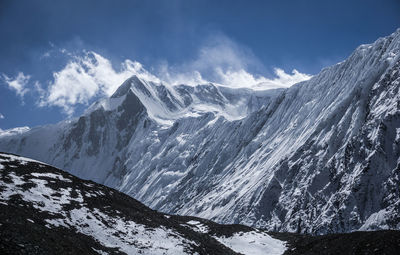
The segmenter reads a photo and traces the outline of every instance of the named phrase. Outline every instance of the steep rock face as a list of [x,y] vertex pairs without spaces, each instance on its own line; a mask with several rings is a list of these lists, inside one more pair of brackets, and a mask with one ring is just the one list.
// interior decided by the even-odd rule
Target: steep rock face
[[[394,56],[399,54],[399,32],[387,38],[379,40],[373,45],[360,46],[348,60],[324,71],[305,84],[288,90],[286,95],[289,99],[286,105],[284,100],[280,107],[283,113],[291,113],[287,109],[289,103],[298,105],[294,119],[281,113],[282,119],[290,120],[279,125],[289,128],[280,131],[286,136],[280,138],[289,144],[280,143],[276,149],[284,154],[277,163],[267,164],[271,171],[269,181],[260,192],[248,197],[257,201],[241,212],[250,215],[250,222],[273,229],[319,233],[348,231],[358,229],[399,228],[399,218],[398,189],[399,183],[397,165],[399,159],[395,132],[400,127],[396,121],[398,112],[399,62]],[[309,100],[303,101],[308,95],[313,95]],[[291,126],[295,126],[294,132],[288,130]],[[385,130],[385,122],[391,127]],[[388,203],[386,196],[392,197]],[[263,157],[267,153],[263,153],[258,156]],[[244,207],[232,211],[240,211]]]
[[[237,222],[252,224],[270,229],[319,233],[348,231],[358,229],[399,228],[399,218],[398,189],[399,183],[397,166],[398,154],[396,133],[399,126],[396,120],[397,113],[399,78],[398,68],[399,32],[387,38],[381,39],[372,45],[361,46],[344,62],[324,70],[320,74],[309,81],[295,86],[286,91],[267,107],[239,122],[232,123],[232,127],[226,130],[235,130],[231,137],[229,132],[224,131],[224,135],[227,139],[225,145],[217,145],[224,150],[217,155],[222,156],[226,150],[233,160],[224,160],[229,163],[215,178],[208,178],[209,174],[198,177],[195,173],[180,185],[181,189],[172,196],[172,202],[168,200],[161,208],[164,210],[209,217],[222,222]],[[384,129],[381,123],[385,123],[390,118],[389,128]],[[235,137],[244,142],[235,144]],[[208,169],[218,169],[214,164]],[[231,150],[239,149],[239,154]],[[182,199],[186,204],[182,207]],[[207,157],[204,153],[201,158]]]
[[[398,131],[400,127],[399,116],[399,64],[398,60],[394,65],[385,72],[378,82],[356,88],[349,94],[349,98],[344,109],[340,107],[316,126],[312,133],[308,138],[298,149],[282,160],[275,166],[273,177],[277,179],[270,183],[259,198],[260,202],[255,211],[260,212],[270,211],[275,218],[275,222],[270,220],[269,228],[273,228],[275,223],[282,229],[293,231],[304,231],[316,233],[337,232],[359,229],[364,230],[386,228],[395,229],[400,227],[399,180],[399,162]],[[271,193],[277,193],[275,203],[271,203]]]
[[[58,124],[43,127],[35,128],[25,133],[19,138],[14,136],[8,137],[5,143],[8,148],[13,148],[9,151],[25,151],[26,155],[48,162],[56,166],[61,166],[66,168],[73,173],[78,173],[80,177],[93,180],[99,182],[118,182],[119,176],[124,170],[122,162],[124,159],[124,150],[128,142],[134,134],[139,135],[147,130],[150,123],[146,121],[147,113],[146,109],[132,91],[128,91],[122,97],[116,98],[111,98],[106,102],[99,102],[100,106],[89,109],[87,113],[76,120],[63,122]],[[99,157],[99,155],[111,155],[108,157]],[[81,168],[87,171],[82,171],[76,170]]]
[[78,120],[35,129],[22,134],[2,136],[0,140],[0,150],[17,153],[35,158],[65,169],[81,177],[91,179],[122,191],[138,199],[153,208],[167,212],[199,216],[226,223],[242,223],[274,230],[321,233],[388,228],[400,228],[399,199],[399,147],[400,131],[399,108],[400,30],[371,44],[359,46],[347,60],[325,69],[308,81],[297,84],[286,90],[254,91],[243,89],[233,89],[207,84],[194,87],[183,85],[171,87],[133,77],[125,82],[111,98],[98,101]]

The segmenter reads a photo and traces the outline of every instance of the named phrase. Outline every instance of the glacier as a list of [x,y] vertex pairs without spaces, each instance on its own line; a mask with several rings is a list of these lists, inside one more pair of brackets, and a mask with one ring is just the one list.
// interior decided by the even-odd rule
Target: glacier
[[66,170],[79,177],[92,180],[124,192],[154,209],[167,213],[196,216],[224,223],[238,223],[278,231],[321,234],[361,230],[400,229],[400,30],[371,44],[361,45],[344,61],[326,68],[310,79],[285,89],[259,90],[232,88],[210,83],[194,86],[157,83],[134,76],[125,81],[111,97],[102,99],[90,106],[81,117],[55,124],[12,132],[5,130],[0,135],[0,150],[36,159]]

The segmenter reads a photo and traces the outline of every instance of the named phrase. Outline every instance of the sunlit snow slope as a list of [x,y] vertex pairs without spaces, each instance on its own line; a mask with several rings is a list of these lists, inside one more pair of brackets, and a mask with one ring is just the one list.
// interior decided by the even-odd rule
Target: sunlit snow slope
[[244,89],[231,89],[211,84],[199,85],[194,87],[183,85],[171,87],[142,80],[137,77],[129,78],[111,98],[102,100],[91,106],[83,116],[73,121],[33,129],[21,134],[9,133],[0,137],[0,150],[31,157],[65,169],[78,176],[99,182],[129,194],[152,208],[171,213],[200,216],[224,223],[241,223],[271,230],[324,233],[379,229],[400,229],[400,168],[399,164],[400,122],[400,29],[390,36],[378,39],[374,44],[359,46],[347,60],[325,69],[311,79],[284,90],[256,91]]

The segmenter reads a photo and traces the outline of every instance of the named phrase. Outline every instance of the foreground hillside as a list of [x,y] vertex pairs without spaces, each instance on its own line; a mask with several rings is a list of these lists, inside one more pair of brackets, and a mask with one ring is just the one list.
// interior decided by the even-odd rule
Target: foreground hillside
[[247,89],[231,89],[213,84],[203,84],[196,86],[181,85],[171,86],[142,79],[135,76],[124,82],[112,97],[101,100],[93,105],[79,118],[49,126],[0,134],[0,150],[18,154],[46,162],[85,179],[89,179],[124,192],[153,209],[172,214],[189,215],[208,219],[221,223],[238,223],[274,231],[324,234],[371,230],[400,229],[400,34],[400,30],[371,44],[358,47],[345,61],[324,69],[309,80],[283,90],[255,91]]
[[320,236],[313,236],[284,233],[268,233],[242,225],[220,225],[208,220],[198,218],[163,214],[150,209],[125,194],[90,181],[81,180],[65,172],[33,160],[9,154],[0,153],[0,254],[238,254],[339,254],[390,254],[394,254],[400,247],[400,231],[357,232],[357,233]]
[[172,216],[156,212],[130,197],[117,191],[90,181],[84,181],[53,167],[28,159],[9,154],[0,153],[0,254],[6,254],[140,254],[236,254],[240,252],[248,254],[283,254],[286,245],[280,240],[272,238],[264,232],[248,227],[237,225],[221,225],[205,220],[189,217]]

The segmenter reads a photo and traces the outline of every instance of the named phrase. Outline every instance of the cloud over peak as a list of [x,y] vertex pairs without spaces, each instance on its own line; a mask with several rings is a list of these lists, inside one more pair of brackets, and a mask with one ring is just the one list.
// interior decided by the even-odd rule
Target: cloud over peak
[[[248,88],[260,90],[289,87],[294,84],[311,78],[311,75],[304,74],[294,69],[291,73],[287,73],[282,69],[274,68],[274,77],[267,77],[248,71],[253,67],[262,65],[249,49],[234,42],[222,35],[218,35],[209,40],[200,48],[195,57],[179,64],[171,65],[166,61],[152,68],[152,73],[146,70],[141,63],[126,59],[114,67],[109,59],[93,51],[84,51],[78,54],[72,53],[64,49],[60,52],[66,56],[69,60],[61,70],[53,71],[51,81],[33,81],[32,91],[40,97],[35,100],[40,107],[58,106],[68,115],[72,116],[77,105],[86,105],[92,103],[96,98],[112,95],[117,88],[127,79],[133,75],[137,75],[141,78],[157,82],[163,82],[171,85],[182,84],[193,85],[202,84],[210,82],[234,88]],[[22,98],[29,90],[26,85],[31,81],[31,76],[20,72],[14,79],[3,74],[4,82]],[[51,58],[51,54],[45,58]]]
[[231,40],[227,37],[221,34],[217,34],[207,40],[207,43],[200,48],[197,55],[194,59],[188,60],[180,64],[170,66],[166,61],[161,65],[156,74],[162,80],[171,84],[178,84],[182,83],[190,85],[195,85],[210,82],[219,84],[230,87],[243,87],[255,89],[266,89],[288,87],[298,82],[310,79],[312,76],[298,72],[297,70],[293,70],[292,73],[286,73],[283,69],[277,68],[274,69],[275,77],[269,78],[259,74],[255,74],[248,70],[255,69],[259,69],[263,66],[250,49]]
[[143,69],[140,63],[128,60],[121,63],[120,68],[116,70],[112,65],[110,61],[97,53],[91,51],[85,53],[81,56],[74,56],[66,65],[62,70],[53,73],[53,79],[44,90],[41,86],[37,89],[40,90],[41,96],[40,106],[60,106],[70,116],[74,111],[75,104],[86,104],[90,103],[91,99],[97,96],[109,96],[127,79],[136,73],[145,79],[157,79]]

